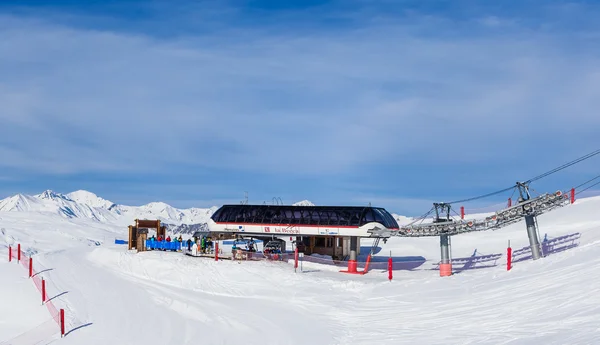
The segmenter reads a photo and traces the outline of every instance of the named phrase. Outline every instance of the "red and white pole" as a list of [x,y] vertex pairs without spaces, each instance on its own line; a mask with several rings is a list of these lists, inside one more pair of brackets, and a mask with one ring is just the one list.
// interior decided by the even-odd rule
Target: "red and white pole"
[[60,309],[60,321],[61,333],[61,337],[64,337],[65,333],[65,329],[64,314],[64,309]]
[[575,188],[572,188],[571,191],[571,203],[572,205],[575,201]]
[[296,245],[294,256],[295,254],[295,258],[294,269],[296,273],[296,271],[298,266],[299,254],[299,250],[297,246]]
[[18,255],[17,253],[18,262],[20,262],[21,258],[21,245],[19,242],[18,247]]
[[215,261],[218,261],[219,259],[219,243],[217,242],[215,242]]
[[46,290],[45,281],[42,277],[42,304],[44,304],[46,300]]
[[9,257],[8,261],[11,262],[12,260],[12,248],[13,247],[9,246]]
[[509,271],[512,267],[512,249],[510,246],[510,240],[508,241],[507,256],[507,271]]
[[31,278],[33,275],[32,260],[31,256],[29,259],[29,277]]
[[461,206],[461,219],[464,219],[465,215],[465,210],[464,206]]

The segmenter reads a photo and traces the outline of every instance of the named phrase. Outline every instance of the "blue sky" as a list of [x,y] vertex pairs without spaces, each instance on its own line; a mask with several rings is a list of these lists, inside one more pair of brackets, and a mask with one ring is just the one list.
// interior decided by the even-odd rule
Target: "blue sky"
[[[523,1],[308,1],[1,1],[0,12],[0,197],[21,193],[36,194],[48,188],[64,193],[84,188],[117,203],[137,205],[160,200],[177,207],[203,207],[241,201],[248,190],[250,203],[262,203],[278,196],[286,203],[307,199],[319,204],[378,204],[400,214],[415,215],[426,212],[434,201],[450,201],[501,189],[600,148],[600,6],[593,2]],[[596,158],[536,183],[533,187],[540,192],[562,190],[600,174]],[[506,194],[466,207],[482,207],[506,199]]]

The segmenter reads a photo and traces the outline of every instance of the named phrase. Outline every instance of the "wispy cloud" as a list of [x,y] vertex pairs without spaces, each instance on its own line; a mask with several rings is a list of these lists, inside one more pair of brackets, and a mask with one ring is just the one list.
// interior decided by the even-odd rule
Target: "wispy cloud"
[[[238,172],[234,180],[243,180],[246,173],[298,176],[347,176],[393,166],[393,171],[379,183],[390,184],[406,165],[435,160],[440,173],[459,164],[473,173],[460,181],[503,178],[506,171],[478,172],[481,167],[506,162],[519,167],[538,154],[559,163],[600,143],[594,130],[600,126],[600,57],[593,27],[557,33],[557,28],[533,30],[529,21],[479,10],[467,20],[412,10],[394,18],[375,8],[317,15],[313,25],[306,21],[307,12],[287,11],[269,15],[265,25],[236,24],[243,14],[241,8],[212,6],[196,19],[179,14],[168,23],[187,27],[212,15],[211,25],[163,37],[156,30],[146,34],[128,27],[100,28],[58,23],[55,16],[5,14],[0,16],[0,105],[0,149],[3,157],[0,167],[57,174],[78,174],[92,172],[143,174],[146,170],[211,169]],[[343,18],[348,25],[337,27],[325,25],[323,17]],[[537,171],[531,166],[520,171],[524,176]],[[294,18],[302,18],[303,27],[294,27]],[[230,27],[213,18],[228,18]],[[538,22],[555,23],[556,16]],[[301,187],[292,194],[301,196]]]

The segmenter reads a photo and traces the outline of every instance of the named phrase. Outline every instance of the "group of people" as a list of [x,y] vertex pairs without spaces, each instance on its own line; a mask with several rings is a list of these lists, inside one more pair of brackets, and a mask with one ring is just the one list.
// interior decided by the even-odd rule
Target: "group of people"
[[233,245],[232,246],[232,252],[234,252],[239,249],[250,252],[255,252],[257,251],[256,247],[256,243],[252,237],[251,240],[245,242],[245,248],[239,248],[236,243],[238,241],[234,241]]
[[193,239],[188,239],[186,243],[188,251],[192,251],[193,255],[200,254],[207,254],[212,253],[213,249],[213,241],[211,237],[207,236],[203,236],[199,238],[194,236]]
[[151,241],[157,241],[162,242],[163,240],[167,242],[183,242],[181,234],[179,237],[174,237],[172,240],[170,236],[170,234],[166,239],[161,235],[160,235],[157,237],[155,237],[154,235],[148,239]]

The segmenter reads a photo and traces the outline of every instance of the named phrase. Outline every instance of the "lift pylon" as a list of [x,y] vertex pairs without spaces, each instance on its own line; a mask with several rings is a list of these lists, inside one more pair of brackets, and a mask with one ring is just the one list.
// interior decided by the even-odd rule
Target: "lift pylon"
[[[440,233],[440,245],[441,259],[439,267],[440,269],[440,277],[448,276],[452,275],[452,265],[450,257],[450,235],[446,232]],[[453,221],[450,216],[451,209],[451,205],[446,203],[433,203],[436,215],[433,221],[434,224],[447,223]]]
[[[541,259],[541,250],[538,235],[537,223],[536,218],[536,207],[528,207],[522,206],[522,212],[524,216],[533,260]],[[528,185],[524,183],[517,182],[517,187],[519,191],[520,196],[518,202],[519,204],[523,204],[526,201],[530,200],[531,198]]]

